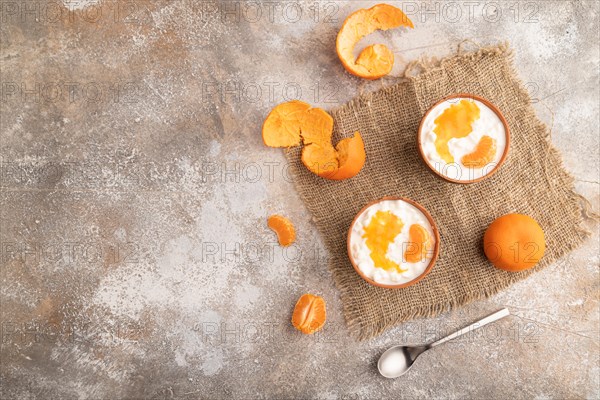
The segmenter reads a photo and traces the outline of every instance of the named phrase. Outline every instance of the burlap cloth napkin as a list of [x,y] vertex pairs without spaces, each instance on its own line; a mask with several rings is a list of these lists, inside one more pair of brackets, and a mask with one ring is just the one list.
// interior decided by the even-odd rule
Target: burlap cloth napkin
[[[300,148],[290,149],[287,153],[296,187],[313,217],[316,225],[331,255],[329,266],[341,294],[346,320],[352,334],[360,340],[375,336],[390,328],[415,317],[431,317],[445,311],[494,294],[544,268],[579,245],[589,234],[581,228],[582,212],[578,196],[573,189],[573,179],[562,167],[560,153],[550,144],[548,128],[536,118],[529,95],[513,69],[510,50],[505,44],[466,54],[459,54],[441,61],[435,66],[392,86],[359,97],[331,112],[335,120],[334,143],[360,130],[365,142],[367,161],[362,171],[354,178],[342,181],[329,181],[313,175],[300,162]],[[358,211],[367,203],[385,196],[402,196],[415,200],[428,209],[438,226],[441,238],[440,256],[431,273],[417,285],[401,289],[383,289],[368,284],[355,272],[348,259],[346,248],[346,236],[351,222]],[[502,111],[511,129],[511,146],[507,161],[494,176],[475,184],[455,184],[447,182],[432,173],[420,159],[416,138],[419,122],[429,107],[442,98],[457,92],[472,93],[488,99]],[[516,273],[504,272],[493,267],[482,252],[482,237],[486,228],[496,217],[512,212],[524,213],[538,220],[545,232],[547,245],[543,260],[532,270]]]

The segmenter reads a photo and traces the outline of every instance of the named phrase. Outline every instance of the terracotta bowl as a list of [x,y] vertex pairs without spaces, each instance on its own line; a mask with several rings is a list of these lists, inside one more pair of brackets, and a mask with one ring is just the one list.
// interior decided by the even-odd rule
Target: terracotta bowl
[[[351,223],[347,236],[347,252],[351,263],[356,272],[366,281],[371,284],[378,287],[392,289],[398,289],[410,286],[417,283],[427,276],[432,269],[438,257],[440,245],[440,238],[437,226],[428,211],[422,206],[416,202],[407,198],[388,196],[381,199],[370,202],[359,211]],[[375,204],[387,200],[402,200],[414,206],[424,214],[431,226],[435,237],[435,244],[432,257],[429,264],[423,272],[423,273],[412,280],[401,284],[391,285],[378,283],[364,275],[354,260],[351,251],[351,235],[352,229],[358,218],[360,216],[370,207]]]
[[[433,105],[425,114],[422,119],[418,130],[417,139],[418,148],[422,159],[429,168],[437,175],[449,182],[465,184],[477,182],[490,177],[500,168],[507,158],[510,146],[510,130],[507,122],[501,111],[493,104],[487,100],[479,96],[465,93],[458,93],[444,98]],[[457,98],[465,98],[477,100],[489,107],[499,118],[504,126],[506,138],[506,145],[503,154],[495,167],[487,174],[479,178],[468,180],[461,180],[453,179],[444,175],[431,165],[425,156],[422,148],[421,137],[423,126],[426,119],[432,110],[439,105],[449,100],[455,99]]]

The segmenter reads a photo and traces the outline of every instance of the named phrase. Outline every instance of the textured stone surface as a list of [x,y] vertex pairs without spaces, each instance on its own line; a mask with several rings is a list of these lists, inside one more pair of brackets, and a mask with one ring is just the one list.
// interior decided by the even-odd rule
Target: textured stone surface
[[[348,336],[341,313],[342,306],[326,265],[327,253],[289,179],[282,152],[262,146],[259,128],[270,107],[291,97],[326,108],[348,101],[361,90],[372,90],[392,81],[366,83],[345,73],[334,51],[335,36],[344,17],[367,2],[239,2],[145,1],[23,1],[1,2],[1,191],[0,195],[1,283],[1,398],[10,398],[342,398],[599,398],[599,228],[586,221],[595,234],[578,250],[546,270],[496,296],[434,319],[409,322],[371,341],[358,343]],[[576,177],[576,189],[599,211],[599,45],[598,5],[595,1],[435,2],[405,2],[399,3],[413,20],[417,29],[374,34],[364,42],[385,41],[396,53],[396,75],[410,61],[423,56],[445,56],[455,51],[457,43],[467,38],[486,44],[509,39],[515,50],[515,65],[534,98],[540,118],[553,127],[551,140],[562,151],[566,168]],[[392,382],[378,376],[374,363],[383,349],[394,343],[424,343],[503,306],[514,314],[490,328],[438,348],[420,358],[409,374]],[[312,337],[301,336],[288,323],[295,300],[306,291],[324,296],[329,305],[326,330]],[[298,242],[288,253],[280,250],[265,223],[266,216],[277,211],[290,217],[297,224]]]

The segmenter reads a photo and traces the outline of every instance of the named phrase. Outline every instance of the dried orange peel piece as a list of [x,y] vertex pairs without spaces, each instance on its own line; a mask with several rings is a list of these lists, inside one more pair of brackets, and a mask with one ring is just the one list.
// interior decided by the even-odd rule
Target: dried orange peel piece
[[290,101],[279,105],[274,108],[267,117],[263,125],[262,134],[264,143],[268,146],[273,147],[290,147],[299,145],[301,141],[300,128],[306,112],[311,108],[309,104],[299,101]]
[[320,144],[314,143],[304,147],[302,151],[302,162],[310,171],[324,178],[332,180],[341,180],[350,178],[356,176],[363,167],[366,160],[366,155],[364,149],[364,143],[359,132],[355,132],[354,136],[350,138],[346,138],[339,141],[335,148],[330,143],[324,144]]
[[275,107],[267,117],[263,125],[262,135],[264,143],[271,147],[290,147],[304,144],[301,161],[312,172],[323,178],[334,180],[348,179],[357,175],[365,164],[366,158],[363,139],[357,131],[353,137],[343,139],[334,147],[331,142],[333,129],[333,119],[328,113],[321,109],[312,107],[306,103],[296,100],[280,104]]
[[331,141],[333,129],[333,119],[325,110],[318,108],[309,108],[304,114],[302,120],[300,129],[303,142],[306,145],[317,143],[330,143]]
[[462,164],[467,167],[476,168],[482,168],[484,167],[493,161],[496,154],[496,140],[489,136],[485,135],[479,141],[474,151],[471,153],[464,155],[461,159]]
[[387,4],[379,4],[367,9],[361,9],[351,14],[345,21],[337,36],[336,47],[337,53],[346,70],[352,74],[367,79],[378,79],[390,73],[394,63],[394,56],[391,50],[384,45],[380,44],[371,45],[362,50],[357,59],[354,58],[354,47],[362,38],[378,30],[387,30],[402,27],[414,28],[412,21],[399,9]]
[[295,232],[295,228],[290,220],[280,215],[273,215],[268,218],[268,226],[277,234],[279,243],[282,246],[288,246],[292,244],[295,240],[296,236]]
[[424,259],[431,246],[431,239],[429,234],[425,228],[418,224],[412,224],[409,229],[409,244],[405,252],[404,257],[407,262],[414,263],[418,262]]
[[299,299],[294,309],[291,322],[295,328],[306,334],[313,334],[322,328],[326,321],[326,304],[323,298],[321,297],[310,294],[304,294]]

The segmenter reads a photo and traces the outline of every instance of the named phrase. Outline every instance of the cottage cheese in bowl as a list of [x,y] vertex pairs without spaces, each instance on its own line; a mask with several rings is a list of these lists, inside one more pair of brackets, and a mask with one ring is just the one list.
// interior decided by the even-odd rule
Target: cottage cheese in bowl
[[499,110],[490,103],[483,99],[475,96],[465,97],[458,96],[446,99],[433,106],[425,116],[420,126],[418,139],[420,152],[427,165],[436,173],[446,179],[454,182],[465,183],[476,182],[495,172],[503,162],[507,154],[509,145],[509,129]]
[[399,198],[385,198],[370,204],[358,213],[352,224],[348,236],[348,251],[351,262],[358,273],[367,281],[378,286],[393,288],[407,286],[414,283],[424,277],[432,267],[437,257],[439,245],[439,236],[433,220],[426,210],[411,200]]

